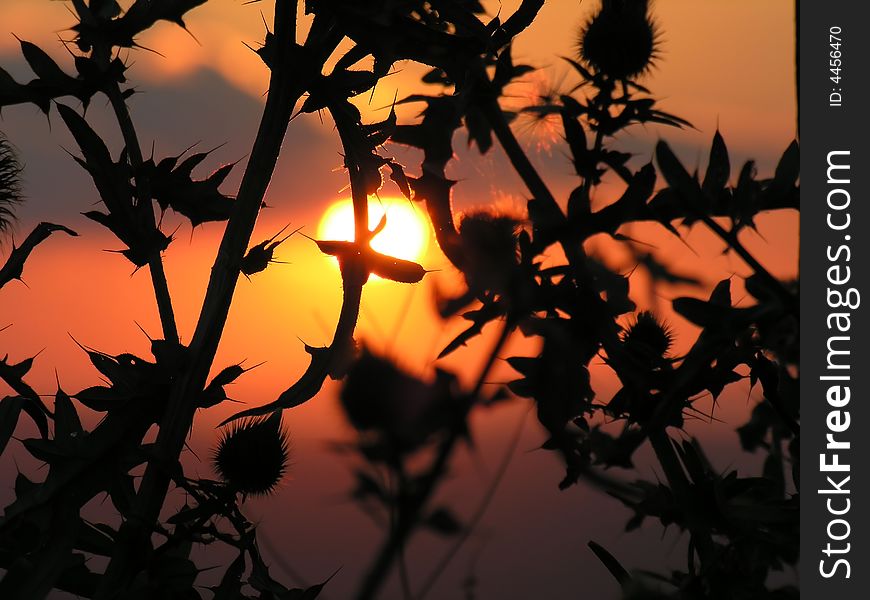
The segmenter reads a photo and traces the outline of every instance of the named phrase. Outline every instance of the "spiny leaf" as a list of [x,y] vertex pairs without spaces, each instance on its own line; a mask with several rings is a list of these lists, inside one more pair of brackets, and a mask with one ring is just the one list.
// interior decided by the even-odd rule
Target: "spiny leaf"
[[774,180],[774,184],[783,187],[790,187],[794,185],[799,175],[800,169],[800,155],[798,142],[794,139],[790,144],[780,159],[775,171]]
[[45,222],[42,222],[34,228],[25,240],[20,247],[14,247],[0,271],[0,288],[13,279],[21,279],[25,263],[37,245],[43,242],[54,232],[61,231],[71,236],[78,237],[76,232],[64,226]]
[[24,404],[24,399],[18,396],[6,396],[0,403],[0,454],[1,456],[17,425],[20,412]]
[[241,551],[238,556],[227,568],[218,586],[210,588],[214,593],[213,600],[238,600],[243,597],[241,594],[242,585],[241,578],[244,574],[246,564],[244,551]]
[[81,421],[70,398],[62,389],[58,388],[55,398],[55,440],[65,440],[75,437],[83,432]]
[[687,171],[666,142],[660,140],[656,147],[656,156],[659,167],[664,177],[670,186],[677,194],[685,211],[690,215],[688,222],[694,220],[695,216],[705,212],[705,204],[700,193],[700,188],[697,182]]
[[338,569],[332,574],[326,580],[319,584],[303,589],[298,588],[289,590],[285,596],[286,600],[315,600],[320,594],[326,585],[338,573]]
[[[31,418],[38,429],[43,439],[48,438],[48,417],[49,411],[35,390],[22,379],[23,375],[29,370],[28,364],[32,362],[32,358],[16,365],[7,362],[7,356],[0,360],[0,379],[12,388],[24,401],[22,408]],[[21,369],[23,363],[27,368]]]
[[236,414],[224,420],[221,426],[238,419],[265,415],[280,410],[292,408],[306,402],[318,393],[330,372],[333,352],[330,348],[317,348],[306,346],[305,348],[311,357],[311,361],[305,373],[291,387],[286,390],[274,401],[263,406],[251,408]]
[[353,260],[362,262],[367,270],[383,278],[402,283],[417,283],[422,280],[426,273],[425,269],[417,263],[383,254],[373,250],[365,244],[338,240],[315,240],[321,252],[337,257],[340,264]]
[[113,388],[101,386],[94,386],[85,389],[72,396],[86,407],[97,412],[107,412],[122,405],[125,401],[130,399],[133,395],[124,394]]
[[78,35],[78,46],[86,51],[97,41],[113,46],[128,47],[136,46],[135,37],[161,20],[172,22],[185,29],[184,15],[192,9],[205,3],[207,0],[136,0],[121,17],[112,20],[105,24],[82,21],[72,28]]
[[239,363],[225,368],[216,375],[211,382],[210,385],[227,385],[233,382],[248,370],[243,368]]
[[163,210],[170,208],[188,218],[194,227],[206,222],[227,220],[232,212],[233,200],[218,190],[237,163],[231,163],[221,166],[206,178],[201,180],[193,179],[192,172],[213,150],[191,155],[178,165],[181,155],[165,158],[155,164],[154,159],[150,159],[143,164],[144,175],[148,178],[153,196]]
[[395,282],[412,284],[420,282],[426,274],[426,270],[422,266],[415,262],[393,257],[373,251],[366,255],[366,262],[369,268],[372,273],[381,277]]
[[29,66],[33,71],[44,83],[55,86],[63,87],[75,82],[73,78],[65,73],[47,53],[33,43],[23,40],[19,40],[22,53]]
[[709,161],[703,182],[702,190],[706,193],[714,197],[726,186],[730,177],[730,163],[727,148],[723,138],[718,130],[717,130],[713,138],[710,153]]
[[226,400],[227,396],[224,386],[229,385],[243,374],[259,365],[255,365],[247,369],[243,368],[239,363],[225,368],[217,374],[207,386],[203,392],[199,405],[203,408],[208,408]]
[[264,271],[273,260],[274,250],[290,237],[299,231],[298,228],[280,240],[276,239],[290,226],[288,224],[272,237],[250,248],[243,258],[241,264],[241,272],[247,276]]
[[592,214],[592,219],[595,231],[614,233],[626,222],[630,220],[644,218],[649,212],[647,204],[654,190],[657,177],[652,163],[648,163],[638,170],[633,176],[622,196],[615,202]]
[[719,306],[728,307],[732,307],[731,290],[731,278],[726,278],[717,283],[714,289],[711,293],[709,299],[710,302]]
[[589,541],[587,545],[607,569],[620,584],[624,586],[631,581],[631,576],[628,572],[611,553],[594,541]]
[[514,65],[512,57],[512,45],[507,45],[499,55],[496,64],[496,69],[493,77],[492,82],[496,89],[500,90],[514,79],[522,76],[534,70],[533,68],[527,65]]
[[57,108],[60,115],[78,144],[90,169],[108,170],[113,161],[105,144],[99,136],[81,116],[73,109],[63,104],[58,104]]

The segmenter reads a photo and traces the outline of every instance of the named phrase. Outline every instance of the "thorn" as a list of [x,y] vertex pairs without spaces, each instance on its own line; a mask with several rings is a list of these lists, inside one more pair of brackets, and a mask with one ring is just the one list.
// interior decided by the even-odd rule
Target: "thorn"
[[136,325],[151,343],[152,342],[154,341],[147,332],[142,326],[141,324],[134,320],[134,322]]
[[[283,238],[274,243],[270,243],[268,249],[272,249],[276,248],[285,241],[291,237],[296,233],[300,232],[303,226],[300,227],[293,231]],[[270,240],[274,240],[277,235]],[[282,231],[287,228],[285,227]],[[272,262],[277,262],[276,260]]]
[[[261,361],[261,362],[247,368],[243,368],[244,373],[246,373],[259,367],[265,364],[266,364],[267,361]],[[242,366],[240,362],[238,366]]]
[[150,48],[143,46],[139,44],[134,41],[132,45],[137,48],[153,53],[165,59],[166,59],[166,56],[161,53],[160,52]]
[[284,226],[281,230],[273,236],[267,239],[269,240],[266,240],[270,243],[273,241],[290,226],[291,223],[288,222],[288,224]]

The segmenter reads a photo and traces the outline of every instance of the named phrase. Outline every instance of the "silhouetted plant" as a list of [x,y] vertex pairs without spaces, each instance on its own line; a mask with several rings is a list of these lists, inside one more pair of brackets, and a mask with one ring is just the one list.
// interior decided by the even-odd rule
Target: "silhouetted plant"
[[20,176],[22,167],[15,152],[4,135],[0,132],[0,234],[6,234],[15,217],[14,208],[22,202]]
[[[584,477],[636,511],[629,530],[649,516],[690,533],[687,570],[664,576],[628,572],[600,545],[589,545],[621,584],[627,597],[753,598],[775,593],[767,587],[769,571],[797,563],[797,484],[786,485],[785,472],[797,473],[798,450],[797,341],[797,295],[794,285],[775,279],[742,245],[736,235],[762,210],[798,208],[798,148],[795,142],[785,152],[772,179],[757,181],[753,162],[746,163],[733,187],[727,147],[717,131],[704,178],[689,174],[663,140],[656,148],[656,161],[667,186],[656,191],[657,172],[652,163],[633,169],[626,154],[610,148],[609,139],[634,124],[655,123],[680,127],[688,123],[659,109],[649,91],[632,78],[647,69],[655,52],[656,32],[643,1],[606,1],[582,29],[579,57],[567,60],[581,78],[581,85],[553,102],[525,108],[535,116],[559,115],[580,183],[560,205],[525,156],[507,124],[514,114],[502,111],[497,102],[506,84],[529,69],[512,62],[509,46],[491,48],[471,63],[463,79],[438,66],[423,79],[448,86],[450,93],[404,99],[425,104],[420,123],[398,127],[391,140],[423,150],[421,176],[409,178],[414,200],[425,202],[443,252],[465,276],[469,292],[444,303],[445,315],[460,313],[471,325],[444,349],[442,357],[479,335],[487,323],[501,321],[501,342],[514,329],[543,342],[538,357],[511,357],[506,360],[522,376],[507,386],[514,394],[534,399],[539,420],[551,436],[543,447],[561,453],[566,465],[565,488]],[[670,356],[671,334],[655,315],[644,311],[625,321],[637,308],[629,296],[629,279],[587,253],[584,242],[597,233],[631,245],[619,228],[640,221],[657,222],[679,237],[679,227],[703,222],[754,270],[745,285],[757,303],[739,309],[732,305],[729,279],[719,283],[707,300],[686,297],[673,300],[673,310],[703,330],[696,342],[684,356]],[[454,132],[463,126],[482,153],[489,150],[494,133],[532,195],[528,205],[529,228],[509,219],[471,215],[456,228],[451,210],[451,182],[445,175]],[[666,430],[681,427],[696,398],[709,393],[715,401],[726,386],[744,379],[740,368],[748,369],[751,385],[761,382],[765,398],[739,433],[745,450],[764,448],[771,452],[761,477],[739,477],[735,471],[719,473],[708,463],[697,440],[675,442]],[[400,487],[391,494],[362,474],[354,497],[377,501],[399,514],[380,555],[374,562],[359,597],[372,598],[414,528],[428,525],[427,504],[433,488],[418,483],[440,477],[454,442],[464,432],[465,420],[456,420],[453,430],[435,441],[435,458],[426,472],[409,478],[400,460],[392,465]],[[598,469],[632,466],[634,452],[648,440],[666,478],[665,482],[619,482]],[[611,399],[597,402],[588,367],[594,358],[602,357],[623,384]],[[613,203],[593,213],[590,194],[609,170],[625,182],[624,193]],[[688,281],[647,257],[644,263],[656,279]],[[566,263],[544,266],[543,252],[555,243],[563,248]],[[358,388],[347,383],[345,405],[365,404]],[[487,401],[476,389],[466,395],[464,412]],[[616,436],[601,426],[603,416],[625,423]],[[435,572],[416,597],[424,596],[440,571]],[[358,449],[368,461],[378,462],[364,445]],[[793,587],[776,590],[783,597],[797,595]],[[519,14],[537,4],[525,2]]]
[[[753,162],[744,165],[734,186],[725,139],[716,132],[704,178],[689,173],[663,140],[655,147],[656,162],[637,167],[612,144],[615,135],[636,124],[688,125],[686,121],[659,109],[650,91],[636,81],[656,54],[657,33],[645,0],[606,0],[580,31],[578,55],[566,60],[581,79],[576,89],[522,110],[541,117],[558,115],[579,183],[560,203],[532,165],[509,126],[516,113],[502,110],[498,99],[530,67],[513,63],[510,42],[533,22],[544,0],[524,0],[509,17],[482,21],[483,7],[474,0],[405,1],[306,0],[304,8],[312,23],[306,39],[297,43],[296,0],[276,0],[274,26],[257,52],[272,75],[256,140],[235,198],[219,190],[234,165],[223,165],[202,181],[191,173],[210,153],[145,158],[126,101],[131,94],[118,48],[135,48],[137,36],[162,19],[184,27],[184,16],[206,0],[136,0],[124,11],[115,0],[75,0],[75,77],[33,44],[21,40],[22,54],[37,78],[24,85],[0,70],[0,107],[31,102],[48,114],[54,106],[79,147],[78,163],[90,174],[105,210],[85,213],[119,239],[122,254],[136,269],[148,267],[163,330],[148,359],[82,348],[106,383],[69,395],[58,388],[52,410],[25,381],[33,359],[14,364],[0,360],[0,376],[16,393],[0,402],[0,448],[6,447],[23,410],[34,421],[40,436],[23,442],[26,450],[49,467],[42,483],[18,475],[14,500],[0,520],[0,597],[29,599],[60,589],[88,598],[198,598],[196,566],[190,558],[191,543],[231,545],[239,553],[212,591],[215,598],[316,598],[324,585],[291,591],[271,577],[241,506],[246,495],[272,492],[286,469],[288,448],[280,413],[314,398],[327,378],[345,378],[341,403],[360,436],[349,448],[364,459],[352,495],[388,515],[387,535],[358,590],[357,598],[374,598],[418,529],[429,528],[455,540],[416,593],[402,575],[405,596],[423,598],[474,527],[432,501],[458,445],[469,438],[470,412],[515,395],[532,399],[548,439],[542,447],[559,454],[565,465],[563,489],[583,479],[604,490],[635,511],[629,530],[651,517],[689,533],[686,570],[660,575],[628,571],[600,544],[589,544],[629,597],[722,598],[794,597],[794,588],[767,589],[769,573],[797,560],[799,410],[797,398],[797,283],[777,280],[741,245],[738,235],[763,210],[798,208],[798,145],[790,144],[771,179],[757,180]],[[334,121],[350,183],[355,223],[354,241],[317,240],[320,251],[338,258],[343,284],[342,306],[330,346],[305,348],[311,361],[303,376],[272,402],[234,414],[214,453],[220,481],[188,477],[179,458],[196,410],[225,402],[225,387],[246,371],[232,364],[208,380],[238,278],[266,270],[285,230],[254,246],[250,239],[291,116],[301,99],[300,112],[326,111]],[[410,285],[424,279],[423,266],[375,252],[369,243],[386,225],[368,223],[368,199],[384,186],[384,174],[410,200],[424,203],[444,255],[463,275],[468,291],[441,303],[444,317],[460,314],[470,325],[443,349],[442,356],[472,341],[491,322],[500,330],[473,385],[463,388],[453,374],[439,369],[431,382],[413,376],[355,343],[362,288],[372,274]],[[721,281],[707,298],[675,298],[672,309],[702,330],[685,355],[672,355],[670,330],[655,313],[638,310],[630,295],[630,279],[591,254],[585,242],[599,233],[635,249],[620,228],[634,222],[657,222],[679,237],[681,227],[702,223],[754,271],[744,284],[756,303],[734,307],[730,280]],[[700,394],[718,395],[746,373],[765,395],[739,433],[743,448],[767,452],[761,477],[716,472],[696,439],[675,441],[668,429],[681,427]],[[208,221],[227,222],[190,345],[181,345],[161,255],[172,244],[154,210],[178,212],[194,226]],[[526,216],[471,213],[455,224],[447,166],[453,158],[453,134],[462,127],[482,154],[498,142],[531,194]],[[369,91],[401,60],[431,66],[423,81],[442,85],[443,92],[399,100],[424,105],[419,122],[399,124],[394,110],[381,122],[367,123],[349,99]],[[78,111],[58,101],[70,97],[86,106],[98,93],[108,98],[126,146],[116,158]],[[506,359],[519,376],[503,389],[484,393],[484,381],[514,332],[539,340],[540,355]],[[665,481],[623,481],[606,470],[631,467],[636,450],[649,441]],[[612,399],[598,400],[588,366],[595,358],[604,360],[622,382]],[[32,247],[61,226],[43,224],[7,261],[0,284],[18,276]],[[118,527],[83,519],[82,506],[105,493],[123,519]],[[609,171],[624,182],[624,191],[614,203],[592,212],[592,193]],[[387,141],[416,148],[424,154],[417,177],[382,152]],[[647,256],[640,261],[656,279],[690,281]],[[160,518],[172,485],[185,492],[186,504],[165,520]],[[72,399],[105,417],[88,432],[83,427]],[[565,260],[544,261],[544,253],[556,244]],[[108,559],[103,572],[91,567],[89,555]],[[602,425],[605,417],[623,425],[618,435]],[[395,484],[386,486],[376,475],[384,467]],[[351,48],[331,62],[335,50],[348,39]],[[146,444],[146,433],[157,424],[157,441]],[[137,487],[131,473],[145,469]]]

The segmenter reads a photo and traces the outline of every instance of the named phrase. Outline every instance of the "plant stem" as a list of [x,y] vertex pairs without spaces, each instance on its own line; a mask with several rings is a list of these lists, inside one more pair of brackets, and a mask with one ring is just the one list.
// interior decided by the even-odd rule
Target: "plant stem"
[[[555,223],[562,222],[564,216],[553,195],[528,158],[509,126],[498,103],[497,98],[494,94],[484,107],[486,117],[496,136],[514,168],[532,195],[540,204],[547,215],[548,219],[553,218]],[[489,87],[489,81],[484,71],[477,74],[482,78],[483,85]]]
[[164,501],[170,482],[168,465],[177,461],[190,427],[197,404],[194,399],[203,388],[227,318],[242,258],[249,242],[294,107],[305,88],[304,77],[294,77],[295,62],[290,59],[295,45],[297,0],[275,0],[275,47],[269,91],[258,132],[242,182],[213,267],[203,306],[191,344],[191,366],[174,385],[164,417],[161,423],[153,459],[149,461],[129,517],[119,530],[115,553],[107,568],[95,597],[99,600],[123,597],[135,574],[142,568],[150,548],[149,537]]
[[[416,482],[417,489],[408,499],[408,506],[400,508],[396,525],[372,565],[364,579],[356,598],[360,600],[372,600],[383,584],[393,563],[399,555],[418,524],[421,512],[433,494],[446,471],[451,456],[456,444],[462,437],[458,428],[454,428],[449,433],[440,446],[437,453],[425,475]],[[506,321],[468,398],[467,407],[462,417],[467,416],[501,350],[504,346],[513,330],[513,325]]]
[[784,307],[793,312],[797,312],[796,298],[784,287],[782,283],[769,272],[742,244],[739,240],[736,233],[727,231],[711,217],[705,215],[701,218],[705,225],[724,241],[738,254],[769,287],[772,292],[778,296]]
[[423,600],[456,555],[471,535],[482,518],[494,497],[497,490],[506,473],[520,440],[529,411],[525,411],[510,440],[507,449],[487,490],[466,526],[459,533],[457,538],[448,550],[444,554],[426,580],[414,600]]
[[[149,259],[148,263],[164,337],[166,341],[178,343],[179,338],[171,298],[160,252],[156,251]],[[143,162],[140,145],[134,124],[117,82],[112,82],[105,90],[117,119],[134,173],[140,173]],[[156,228],[150,191],[147,179],[136,176],[137,208],[145,218],[147,226]]]
[[[661,465],[669,485],[676,496],[677,505],[685,512],[689,530],[692,536],[692,542],[696,549],[703,565],[707,565],[713,554],[714,547],[709,529],[705,526],[698,525],[698,520],[693,516],[698,512],[707,510],[707,507],[696,506],[691,491],[691,484],[674,449],[672,441],[664,429],[658,429],[649,433],[649,439],[657,459]],[[703,521],[703,515],[700,520]]]
[[[587,268],[585,250],[582,242],[566,225],[566,217],[552,194],[524,152],[504,116],[495,94],[491,94],[490,100],[484,103],[484,113],[492,129],[515,169],[540,206],[541,214],[534,225],[555,236],[562,249],[574,274],[575,279],[581,288],[580,292],[587,294],[590,301],[603,315],[608,313],[605,302],[595,290],[593,279]],[[596,323],[602,346],[609,356],[615,357],[619,350],[617,328],[613,319],[598,319]],[[478,80],[482,85],[489,87],[491,83],[483,68],[479,65],[477,74]]]

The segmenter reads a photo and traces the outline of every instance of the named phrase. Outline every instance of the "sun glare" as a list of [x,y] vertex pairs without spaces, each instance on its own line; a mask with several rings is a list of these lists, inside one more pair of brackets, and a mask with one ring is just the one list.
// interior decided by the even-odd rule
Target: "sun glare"
[[[389,198],[369,200],[369,229],[374,228],[386,212],[386,227],[374,237],[371,243],[372,248],[384,254],[408,260],[419,261],[423,256],[428,246],[429,228],[423,212],[410,203],[407,199]],[[318,240],[353,240],[354,234],[353,208],[351,201],[347,199],[336,202],[325,213],[318,228]]]

